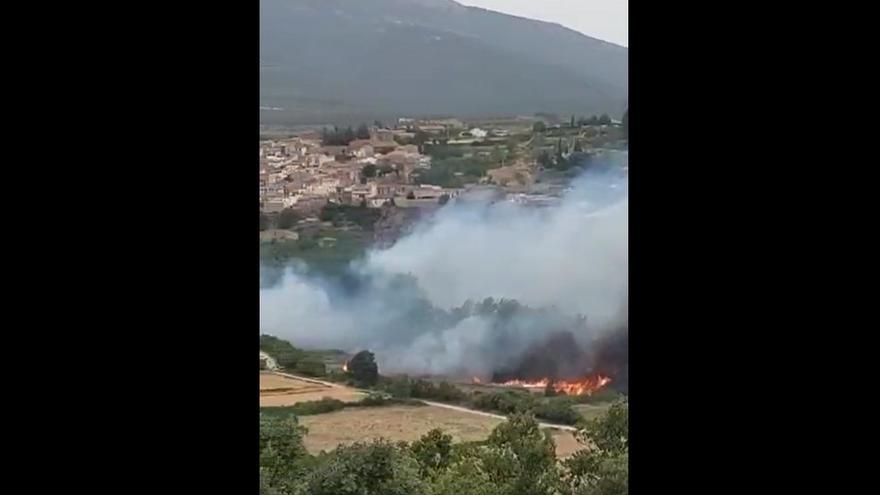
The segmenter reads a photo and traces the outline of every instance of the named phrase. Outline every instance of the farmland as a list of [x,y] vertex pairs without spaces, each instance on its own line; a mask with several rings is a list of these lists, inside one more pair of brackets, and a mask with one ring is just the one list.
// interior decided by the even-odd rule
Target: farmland
[[[299,417],[300,423],[308,429],[304,442],[306,448],[313,454],[331,450],[341,445],[382,438],[393,441],[415,441],[432,429],[439,428],[451,435],[454,442],[469,442],[486,440],[493,428],[504,421],[494,417],[440,407],[392,405],[394,406],[348,408],[333,412]],[[260,373],[260,405],[276,414],[285,414],[283,409],[276,408],[309,401],[317,401],[326,397],[352,403],[362,399],[365,394],[352,388],[313,381],[272,373]],[[557,456],[566,457],[583,448],[569,431],[553,430]],[[605,409],[595,406],[581,406],[601,410]]]
[[288,406],[307,401],[316,401],[326,397],[347,402],[354,402],[366,396],[362,392],[346,387],[329,385],[272,373],[260,373],[260,407]]
[[[498,419],[431,406],[420,407],[404,406],[347,409],[331,413],[300,417],[300,423],[308,429],[304,442],[307,449],[313,454],[331,450],[340,445],[381,438],[396,441],[415,441],[432,429],[439,428],[452,436],[455,442],[481,441],[486,439],[494,427],[504,421]],[[557,446],[557,455],[565,457],[582,448],[570,432],[554,431],[554,436]]]

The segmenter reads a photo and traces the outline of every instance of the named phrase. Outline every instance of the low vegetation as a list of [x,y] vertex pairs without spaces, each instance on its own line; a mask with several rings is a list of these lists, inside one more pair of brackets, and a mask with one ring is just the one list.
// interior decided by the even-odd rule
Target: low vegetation
[[298,416],[307,416],[328,413],[348,408],[371,407],[379,407],[397,405],[424,406],[422,402],[416,400],[396,398],[377,393],[372,393],[359,401],[353,402],[347,402],[327,397],[314,401],[300,402],[290,406],[266,407],[261,408],[261,413],[267,416],[277,417]]
[[540,429],[533,416],[526,414],[514,414],[493,429],[486,441],[454,444],[451,436],[440,430],[432,430],[414,442],[392,442],[382,439],[339,446],[333,450],[316,455],[310,455],[303,444],[307,429],[300,424],[295,415],[261,414],[260,443],[260,492],[264,495],[346,494],[371,495],[456,495],[469,494],[492,495],[622,495],[628,494],[628,409],[624,401],[611,407],[604,416],[585,425],[578,435],[585,447],[562,462],[556,458],[555,444],[550,432]]
[[272,356],[280,367],[287,371],[315,377],[323,377],[327,375],[326,362],[339,359],[345,354],[336,350],[312,351],[303,350],[295,347],[289,342],[270,335],[260,335],[260,350]]
[[[444,381],[438,382],[401,376],[388,377],[380,375],[373,353],[365,350],[358,353],[347,364],[349,369],[345,372],[327,372],[323,362],[317,363],[316,354],[295,348],[288,342],[266,335],[261,337],[261,349],[275,357],[279,364],[293,371],[315,376],[361,388],[373,390],[397,399],[421,399],[441,402],[504,415],[519,413],[529,413],[547,422],[569,425],[580,425],[584,419],[576,407],[580,404],[600,404],[614,401],[620,398],[619,393],[609,388],[602,389],[591,395],[580,395],[574,396],[550,394],[538,395],[525,390],[507,389],[481,389],[469,391]],[[511,315],[523,309],[513,301],[496,301],[488,299],[479,304],[477,309]],[[315,366],[314,372],[308,374],[304,370],[309,366]],[[464,314],[469,314],[475,310],[471,308]]]
[[505,160],[510,160],[515,146],[501,145],[494,143],[475,143],[469,146],[425,145],[425,153],[432,157],[431,167],[427,170],[419,171],[414,178],[417,183],[437,185],[443,187],[462,187],[466,184],[478,182],[491,169],[501,167]]
[[380,209],[354,205],[344,205],[332,203],[327,203],[320,212],[320,220],[326,222],[332,222],[334,226],[340,226],[347,223],[356,225],[365,230],[372,230],[381,215]]
[[[298,240],[287,240],[261,243],[260,254],[261,260],[265,267],[277,271],[288,266],[292,261],[299,261],[305,264],[310,271],[326,275],[343,275],[348,268],[351,261],[363,256],[372,240],[372,235],[367,232],[322,229],[312,233],[301,233]],[[322,241],[325,239],[333,239],[332,242]]]
[[[541,397],[526,391],[517,390],[479,391],[467,392],[456,386],[445,382],[436,383],[425,380],[404,377],[383,377],[376,388],[397,398],[415,398],[447,403],[498,414],[530,413],[543,420],[554,423],[570,425],[576,425],[582,422],[582,415],[573,407],[581,401],[590,401],[589,396],[569,396]],[[604,396],[610,397],[615,393],[611,392]]]

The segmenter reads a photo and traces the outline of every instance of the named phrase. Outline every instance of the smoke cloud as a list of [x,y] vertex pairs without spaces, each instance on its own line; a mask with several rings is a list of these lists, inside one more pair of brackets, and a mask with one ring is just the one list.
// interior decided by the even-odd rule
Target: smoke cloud
[[[376,353],[381,371],[468,376],[490,376],[500,370],[517,370],[525,356],[549,342],[572,342],[588,351],[603,341],[620,342],[621,329],[626,329],[628,264],[628,208],[626,175],[607,171],[585,173],[574,180],[558,205],[542,207],[491,201],[488,197],[458,198],[389,249],[370,252],[365,258],[352,264],[345,278],[333,280],[316,276],[299,267],[291,267],[276,284],[260,289],[261,332],[290,340],[295,345],[308,348],[338,348],[351,351],[367,348]],[[591,356],[609,356],[598,351],[573,353],[566,365],[553,365],[559,373],[585,372],[595,365]],[[609,341],[609,333],[619,334]]]

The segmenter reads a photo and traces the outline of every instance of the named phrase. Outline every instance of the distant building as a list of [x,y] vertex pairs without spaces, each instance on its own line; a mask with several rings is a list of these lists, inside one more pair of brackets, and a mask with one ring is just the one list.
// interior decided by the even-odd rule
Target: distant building
[[349,153],[356,158],[365,158],[372,157],[375,152],[370,140],[356,140],[349,143],[348,148]]
[[429,185],[421,185],[421,186],[412,190],[411,193],[412,199],[434,199],[438,200],[445,192],[443,188],[439,186]]
[[370,140],[373,145],[380,144],[388,144],[392,143],[396,144],[394,140],[394,134],[392,130],[385,129],[381,129],[374,126],[370,130]]

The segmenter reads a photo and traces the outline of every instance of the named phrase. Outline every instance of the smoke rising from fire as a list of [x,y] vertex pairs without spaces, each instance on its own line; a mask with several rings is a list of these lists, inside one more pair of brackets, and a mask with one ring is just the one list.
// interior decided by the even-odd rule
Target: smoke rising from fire
[[492,203],[485,198],[453,201],[388,250],[370,252],[366,258],[354,263],[342,281],[314,276],[301,268],[291,268],[276,285],[260,289],[261,333],[276,335],[301,347],[338,348],[351,351],[367,348],[375,352],[382,372],[489,377],[500,371],[513,374],[543,345],[572,342],[579,350],[556,355],[535,369],[553,365],[558,375],[580,374],[594,368],[602,354],[595,343],[608,341],[608,334],[625,336],[628,268],[626,176],[607,173],[586,173],[575,179],[559,205],[539,208],[507,202]]

